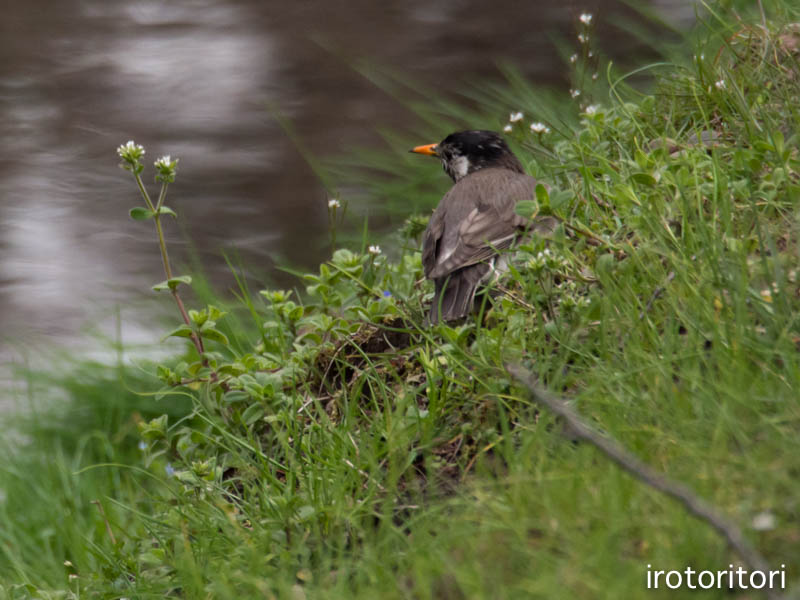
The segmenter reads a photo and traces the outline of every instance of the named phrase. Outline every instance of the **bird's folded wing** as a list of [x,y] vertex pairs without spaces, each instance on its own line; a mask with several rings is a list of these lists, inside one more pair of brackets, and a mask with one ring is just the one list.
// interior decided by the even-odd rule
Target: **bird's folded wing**
[[529,224],[529,220],[516,214],[514,209],[517,202],[524,199],[530,199],[533,195],[534,180],[528,176],[520,175],[515,177],[493,182],[492,197],[483,196],[488,201],[479,201],[460,223],[457,236],[451,237],[452,242],[448,244],[437,243],[436,262],[431,270],[426,269],[427,276],[433,278],[442,277],[457,269],[485,261],[496,255],[498,251],[509,247],[520,230]]
[[431,278],[431,273],[436,267],[439,243],[441,239],[444,229],[444,222],[435,213],[431,218],[424,234],[422,257],[422,263],[426,277]]

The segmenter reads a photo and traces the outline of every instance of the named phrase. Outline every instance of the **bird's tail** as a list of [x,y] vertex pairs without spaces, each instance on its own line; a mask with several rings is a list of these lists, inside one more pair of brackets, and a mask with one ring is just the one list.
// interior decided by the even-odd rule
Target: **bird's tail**
[[471,312],[476,291],[490,269],[490,265],[482,263],[459,269],[444,277],[434,279],[435,290],[428,317],[428,323],[435,324],[441,320],[448,321],[464,317]]

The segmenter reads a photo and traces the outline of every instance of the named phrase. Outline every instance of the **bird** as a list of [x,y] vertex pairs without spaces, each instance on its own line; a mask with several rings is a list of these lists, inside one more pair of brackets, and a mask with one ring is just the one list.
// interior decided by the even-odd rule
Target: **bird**
[[534,199],[537,180],[526,173],[520,161],[512,152],[500,134],[485,129],[454,132],[440,142],[413,147],[410,152],[439,158],[445,171],[455,183],[441,200],[430,218],[423,236],[422,261],[425,277],[434,281],[434,294],[426,321],[432,325],[442,321],[452,321],[469,315],[472,311],[476,292],[483,285],[507,269],[507,255],[499,253],[509,248],[528,230],[551,230],[555,223],[547,218],[534,222],[515,213],[516,202]]

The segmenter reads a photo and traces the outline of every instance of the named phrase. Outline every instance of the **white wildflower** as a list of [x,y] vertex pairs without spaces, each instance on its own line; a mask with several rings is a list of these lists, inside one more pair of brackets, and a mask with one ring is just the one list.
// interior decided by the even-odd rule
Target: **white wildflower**
[[76,574],[69,574],[68,577],[69,580],[72,581],[76,580],[78,577],[78,575]]
[[154,162],[154,165],[157,170],[156,180],[165,183],[169,183],[174,182],[176,174],[176,167],[179,159],[171,159],[171,155],[165,155]]
[[380,255],[382,252],[380,246],[376,245],[370,245],[368,249],[369,254],[373,255],[374,256]]
[[580,34],[578,34],[578,38],[579,42],[583,44],[587,43],[589,39],[588,35]]
[[120,145],[117,150],[118,155],[124,158],[126,154],[135,153],[139,156],[145,154],[145,150],[143,146],[136,144],[133,140],[129,140],[126,144]]
[[511,124],[508,124],[504,126],[503,131],[507,133],[508,133],[512,132],[513,128]]
[[594,73],[592,76],[592,80],[594,81],[598,79],[598,73]]
[[512,112],[509,117],[509,121],[512,123],[518,122],[524,118],[524,114],[520,111],[516,111],[518,112]]
[[72,567],[73,565],[73,563],[71,561],[67,560],[65,560],[63,564],[64,564],[65,567]]
[[157,168],[169,168],[172,166],[171,155],[166,155],[154,161],[154,166]]
[[590,116],[595,115],[598,111],[600,106],[596,105],[590,105],[585,108],[584,113]]
[[576,89],[571,89],[570,92],[570,94],[572,98],[577,98],[581,94],[580,90]]
[[584,13],[580,15],[579,20],[585,25],[589,26],[592,20],[593,16],[593,15],[588,13]]
[[576,54],[572,54],[569,59],[570,63],[576,63],[578,58],[578,55]]
[[340,207],[341,205],[338,199],[329,199],[328,202],[328,207],[331,209],[336,209]]
[[715,83],[715,87],[719,90],[723,90],[727,87],[724,79],[721,79]]
[[539,134],[545,133],[549,133],[550,129],[542,122],[536,122],[529,125],[532,132]]

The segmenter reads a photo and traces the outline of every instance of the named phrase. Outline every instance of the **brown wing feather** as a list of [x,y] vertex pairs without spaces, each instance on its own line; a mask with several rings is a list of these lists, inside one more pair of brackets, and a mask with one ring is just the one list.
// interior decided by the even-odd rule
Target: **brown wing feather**
[[444,221],[441,214],[436,211],[431,217],[423,237],[422,263],[426,277],[430,278],[430,272],[435,268],[436,264],[439,244],[444,228]]
[[517,201],[534,198],[536,182],[532,177],[505,169],[487,168],[475,172],[458,181],[443,198],[431,219],[425,235],[423,247],[423,264],[427,278],[443,277],[457,269],[484,261],[511,244],[518,230],[528,224],[528,220],[515,214],[514,209]]

